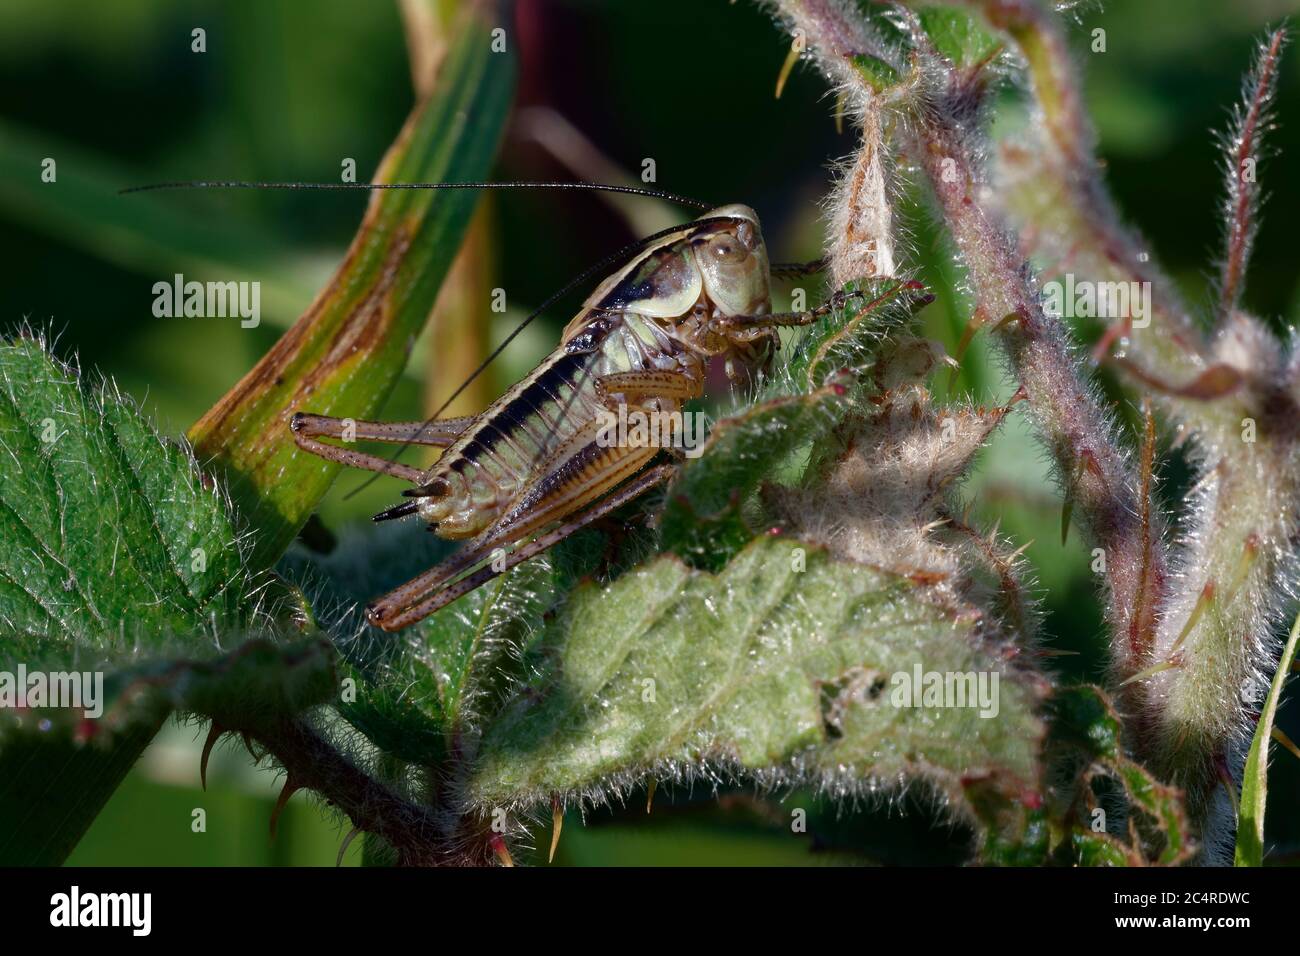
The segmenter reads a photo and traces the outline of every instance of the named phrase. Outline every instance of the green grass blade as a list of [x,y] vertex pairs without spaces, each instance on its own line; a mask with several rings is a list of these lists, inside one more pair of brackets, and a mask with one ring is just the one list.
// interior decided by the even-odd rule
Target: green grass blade
[[1284,684],[1291,670],[1300,634],[1300,616],[1298,616],[1286,643],[1264,704],[1248,754],[1243,775],[1234,861],[1236,866],[1262,866],[1264,854],[1264,826],[1268,784],[1267,779],[1269,749],[1276,712]]
[[[411,343],[427,319],[445,275],[458,250],[477,198],[472,191],[402,191],[375,192],[360,230],[338,272],[311,307],[256,366],[192,428],[189,434],[201,458],[210,458],[224,470],[234,500],[248,526],[257,529],[253,565],[266,568],[279,557],[325,493],[340,468],[297,449],[287,425],[295,410],[365,419],[377,415],[401,373]],[[486,180],[506,118],[513,89],[514,65],[508,55],[491,52],[489,25],[469,9],[454,34],[430,97],[418,104],[373,178],[389,182]]]

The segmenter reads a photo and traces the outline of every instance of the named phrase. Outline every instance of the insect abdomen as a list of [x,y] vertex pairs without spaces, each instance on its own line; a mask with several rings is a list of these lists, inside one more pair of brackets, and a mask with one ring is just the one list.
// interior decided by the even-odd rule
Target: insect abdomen
[[576,434],[595,420],[601,402],[596,385],[598,379],[613,372],[662,367],[671,363],[672,342],[641,316],[601,314],[593,318],[525,379],[508,391],[448,450],[427,476],[426,489],[444,492],[421,500],[420,517],[436,524],[439,536],[456,539],[476,535],[491,525],[554,458]]
[[564,411],[567,404],[571,413],[586,405],[580,387],[575,396],[575,382],[581,383],[590,357],[560,353],[556,354],[498,400],[445,454],[430,472],[428,486],[445,494],[422,500],[420,516],[438,525],[439,536],[457,538],[473,536],[488,527],[517,495],[526,476],[572,434],[574,422]]

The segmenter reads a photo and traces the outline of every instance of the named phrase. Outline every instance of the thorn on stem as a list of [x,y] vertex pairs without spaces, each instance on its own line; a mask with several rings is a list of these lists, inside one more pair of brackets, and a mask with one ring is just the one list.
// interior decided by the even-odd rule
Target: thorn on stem
[[1007,314],[994,325],[992,331],[999,331],[1013,321],[1022,321],[1025,317],[1021,311],[1017,310]]
[[647,815],[651,812],[653,801],[657,786],[657,781],[653,778],[649,783],[647,792],[646,811]]
[[1235,574],[1227,592],[1226,603],[1230,603],[1235,597],[1245,583],[1246,579],[1258,556],[1260,545],[1259,535],[1253,531],[1246,538]]
[[255,749],[248,731],[241,731],[240,734],[243,744],[255,763],[260,761],[262,757]]
[[552,803],[552,821],[553,829],[551,842],[548,857],[548,863],[553,862],[555,854],[561,835],[563,824],[563,810],[558,797],[554,797]]
[[206,776],[209,759],[215,745],[221,736],[227,731],[215,721],[212,721],[208,735],[203,746],[200,763],[200,776],[202,789],[206,792]]
[[351,843],[360,832],[360,828],[353,826],[343,840],[338,852],[336,862],[336,868],[341,867],[345,854]]
[[1146,679],[1157,674],[1181,666],[1181,659],[1172,658],[1159,662],[1132,675],[1119,683],[1121,688]]
[[292,795],[300,789],[299,785],[294,782],[292,778],[287,778],[272,812],[270,823],[270,836],[273,841],[276,835],[280,816]]
[[1271,731],[1272,738],[1280,744],[1294,756],[1300,760],[1300,747],[1283,731],[1274,724]]
[[1100,477],[1100,470],[1095,457],[1090,449],[1085,448],[1079,453],[1079,458],[1066,491],[1062,509],[1061,532],[1061,542],[1063,547],[1067,543],[1070,524],[1074,506],[1074,490],[1083,474],[1085,469],[1093,471]]
[[785,85],[794,67],[806,48],[805,36],[801,30],[796,30],[790,51],[783,63],[776,82],[775,93],[775,98],[780,99]]
[[1193,609],[1179,635],[1171,649],[1171,654],[1179,649],[1206,611],[1214,603],[1216,596],[1216,583],[1212,580],[1206,583],[1201,592]]
[[986,316],[982,309],[977,308],[965,326],[953,357],[954,363],[949,378],[948,389],[951,393],[955,386],[960,372],[961,362],[965,354],[978,331],[986,323]]

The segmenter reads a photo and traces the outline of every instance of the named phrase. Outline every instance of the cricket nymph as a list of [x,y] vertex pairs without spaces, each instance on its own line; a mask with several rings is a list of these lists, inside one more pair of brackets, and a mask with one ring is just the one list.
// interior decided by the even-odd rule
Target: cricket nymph
[[[299,413],[290,422],[296,442],[305,450],[337,462],[401,478],[415,486],[403,493],[409,500],[376,516],[376,521],[418,515],[440,538],[469,540],[459,552],[368,606],[369,621],[389,631],[410,625],[672,477],[676,467],[656,445],[600,441],[600,420],[613,410],[674,414],[704,391],[709,360],[716,356],[751,368],[770,356],[778,327],[807,325],[831,307],[800,313],[771,315],[769,262],[756,213],[744,204],[719,207],[696,220],[647,239],[624,266],[601,283],[567,327],[555,352],[478,416],[407,423],[363,422]],[[436,464],[424,471],[318,440],[322,437],[426,444],[446,449]]]
[[[598,411],[626,402],[651,411],[677,412],[686,398],[702,395],[707,359],[732,347],[727,339],[709,330],[709,321],[727,315],[767,314],[770,310],[767,259],[755,214],[744,206],[727,206],[708,214],[709,226],[683,228],[681,237],[645,252],[601,285],[565,329],[560,349],[485,411],[440,458],[421,487],[406,493],[419,499],[415,513],[448,540],[473,537],[500,520],[513,525],[555,487],[556,480],[538,482],[533,494],[525,494],[539,463],[574,492],[587,491],[594,481],[608,482],[609,450],[593,443]],[[660,376],[669,389],[652,397],[643,386],[619,392],[617,375]]]

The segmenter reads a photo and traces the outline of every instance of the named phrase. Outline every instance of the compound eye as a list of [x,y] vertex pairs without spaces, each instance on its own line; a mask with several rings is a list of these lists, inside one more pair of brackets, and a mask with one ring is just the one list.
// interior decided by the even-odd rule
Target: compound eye
[[711,239],[708,246],[709,252],[720,263],[734,263],[741,262],[749,256],[749,251],[744,244],[736,237],[729,234],[722,234]]
[[742,221],[737,229],[736,234],[743,245],[749,250],[753,250],[757,244],[756,241],[756,230],[754,225],[747,221]]

